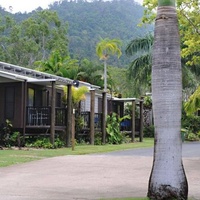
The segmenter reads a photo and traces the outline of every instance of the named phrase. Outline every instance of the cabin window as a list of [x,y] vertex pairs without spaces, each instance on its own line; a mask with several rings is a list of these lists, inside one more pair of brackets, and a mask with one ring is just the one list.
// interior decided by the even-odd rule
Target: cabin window
[[5,119],[13,120],[14,118],[14,112],[15,96],[15,88],[13,87],[6,87],[5,92]]
[[28,88],[28,106],[32,107],[36,107],[34,106],[38,107],[42,106],[42,97],[43,93],[42,95],[42,90],[37,90],[33,88]]
[[49,106],[50,104],[50,96],[49,98],[50,94],[49,96],[49,91],[47,91],[46,98],[46,105]]
[[38,107],[42,106],[42,90],[35,90],[35,106]]
[[56,95],[56,107],[61,107],[61,102],[62,104],[61,99],[61,93],[57,92]]
[[28,106],[29,106],[33,107],[34,105],[35,91],[34,89],[30,88],[28,88]]

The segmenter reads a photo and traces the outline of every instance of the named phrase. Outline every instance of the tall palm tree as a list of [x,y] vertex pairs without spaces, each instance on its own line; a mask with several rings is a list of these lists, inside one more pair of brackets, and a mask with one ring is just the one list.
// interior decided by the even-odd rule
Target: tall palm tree
[[151,83],[151,78],[152,58],[151,53],[153,42],[153,35],[149,34],[145,36],[145,37],[133,39],[127,46],[125,52],[127,56],[133,56],[133,60],[130,65],[127,72],[128,79],[132,79],[134,82],[134,86],[135,94],[141,95],[141,93],[150,92],[151,90],[151,86],[150,81]]
[[[128,79],[133,81],[134,83],[134,87],[135,95],[137,96],[151,91],[151,80],[152,58],[152,48],[154,37],[150,34],[140,38],[133,39],[127,46],[125,52],[127,56],[133,56],[133,60],[130,65],[128,69],[127,74]],[[182,78],[183,84],[183,91],[184,99],[187,99],[188,95],[190,95],[196,88],[199,81],[198,80],[198,71],[196,66],[188,67],[186,64],[190,58],[182,58],[182,66],[183,74]]]
[[182,144],[180,132],[181,130],[181,117],[182,95],[182,77],[181,68],[180,45],[180,38],[178,28],[178,23],[175,5],[175,0],[158,0],[157,14],[155,23],[154,38],[152,61],[152,90],[153,106],[155,130],[155,137],[154,154],[153,165],[149,181],[148,196],[151,199],[167,200],[171,199],[186,200],[188,195],[188,185],[182,161]]
[[115,53],[118,57],[118,58],[120,57],[122,53],[120,47],[122,45],[121,41],[117,39],[113,39],[105,38],[106,39],[101,39],[99,43],[97,44],[96,49],[96,53],[99,58],[104,61],[104,92],[107,92],[107,61],[110,55],[115,55]]
[[106,125],[107,107],[107,98],[106,94],[107,90],[107,61],[110,55],[114,55],[117,54],[118,58],[120,57],[122,53],[120,48],[121,44],[121,41],[117,39],[113,39],[105,38],[106,39],[101,39],[101,40],[96,46],[96,53],[100,59],[104,61],[104,87],[103,104],[103,108],[104,106],[102,113],[103,111],[102,122],[102,143],[105,144],[106,136]]

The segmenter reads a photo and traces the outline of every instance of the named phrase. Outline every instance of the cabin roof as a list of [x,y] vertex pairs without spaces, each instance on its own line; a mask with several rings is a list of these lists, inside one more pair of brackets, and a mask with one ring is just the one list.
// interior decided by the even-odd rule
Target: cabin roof
[[[50,82],[55,81],[57,85],[73,85],[73,80],[71,79],[58,76],[43,72],[15,65],[3,62],[0,62],[0,75],[1,79],[0,82],[9,82],[24,81],[31,82],[37,84],[44,85],[48,85]],[[92,84],[80,81],[80,86],[86,86],[90,88],[99,89],[100,87]]]
[[142,101],[143,101],[143,99],[133,98],[118,98],[114,97],[112,98],[114,101],[123,102],[127,102],[136,101],[136,103]]

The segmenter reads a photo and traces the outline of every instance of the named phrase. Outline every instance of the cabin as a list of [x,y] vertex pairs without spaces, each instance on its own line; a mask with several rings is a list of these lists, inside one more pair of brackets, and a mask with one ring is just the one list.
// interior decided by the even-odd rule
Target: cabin
[[[51,142],[54,143],[55,134],[60,132],[64,134],[67,144],[71,143],[72,121],[73,112],[71,96],[72,95],[71,88],[74,84],[74,80],[34,70],[3,62],[0,62],[0,91],[1,95],[0,102],[0,124],[3,128],[7,119],[11,121],[14,131],[19,131],[24,137],[29,136],[46,135],[50,135]],[[106,120],[103,119],[104,107],[104,97],[106,98],[107,104],[107,113],[116,112],[122,115],[123,111],[123,105],[126,100],[122,99],[113,98],[108,94],[104,94],[99,87],[91,84],[79,81],[77,85],[88,87],[89,91],[86,95],[86,100],[80,103],[81,113],[84,118],[85,124],[84,130],[87,130],[87,133],[96,130],[101,131],[105,133],[105,125],[101,122]],[[67,88],[67,95],[68,93],[67,104],[63,103],[62,98],[64,94],[63,89],[65,85]],[[134,101],[137,99],[133,99],[130,101]],[[132,127],[135,131],[135,126]]]
[[[11,121],[14,130],[19,131],[24,135],[45,134],[50,134],[54,135],[56,131],[61,131],[66,132],[67,126],[67,117],[70,118],[69,107],[67,110],[67,106],[63,104],[62,98],[63,94],[63,86],[67,86],[69,95],[71,95],[70,89],[73,84],[73,80],[26,68],[14,65],[8,63],[0,62],[0,91],[1,95],[0,102],[0,123],[3,127],[3,125],[7,119]],[[86,86],[95,89],[99,87],[92,85],[87,83]],[[67,104],[71,106],[70,98],[68,98]],[[82,82],[81,85],[85,85]]]

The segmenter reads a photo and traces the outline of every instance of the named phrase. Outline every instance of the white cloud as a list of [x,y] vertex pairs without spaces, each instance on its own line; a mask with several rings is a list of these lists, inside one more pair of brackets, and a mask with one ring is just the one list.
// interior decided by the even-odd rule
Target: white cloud
[[[26,11],[27,12],[32,12],[30,11],[34,10],[39,7],[42,7],[43,9],[48,8],[48,4],[49,5],[57,0],[0,0],[0,6],[4,8],[8,11],[12,11],[14,13],[18,12],[22,12],[22,13]],[[143,0],[134,0],[137,2],[141,4],[142,4]]]
[[8,11],[10,11],[9,7],[10,9],[12,6],[12,12],[16,13],[17,12],[29,12],[39,7],[42,7],[44,10],[44,8],[48,8],[48,5],[55,1],[56,0],[0,0],[0,6],[4,8]]

